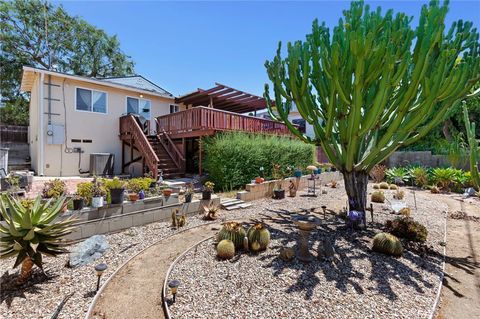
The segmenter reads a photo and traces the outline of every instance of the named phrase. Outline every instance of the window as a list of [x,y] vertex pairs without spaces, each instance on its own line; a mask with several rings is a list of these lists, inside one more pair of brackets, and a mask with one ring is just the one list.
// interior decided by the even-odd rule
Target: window
[[107,114],[107,93],[93,90],[91,90],[80,88],[76,88],[76,110],[83,111],[93,112],[98,113],[102,113]]
[[137,114],[147,119],[150,119],[151,101],[147,100],[130,97],[127,97],[127,113],[130,114],[130,113]]
[[305,133],[306,131],[306,123],[305,119],[301,118],[303,119],[294,119],[293,118],[292,123],[299,126],[299,130],[301,133]]
[[179,112],[179,107],[180,106],[171,104],[170,107],[170,114],[174,113]]

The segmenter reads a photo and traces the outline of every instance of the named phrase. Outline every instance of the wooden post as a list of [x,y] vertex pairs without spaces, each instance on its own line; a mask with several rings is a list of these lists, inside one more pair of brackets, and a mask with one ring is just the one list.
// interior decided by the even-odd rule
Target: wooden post
[[130,140],[130,162],[132,162],[134,157],[132,156],[134,156],[133,153],[133,148],[134,142],[133,135]]
[[122,161],[121,172],[124,173],[125,161],[125,142],[122,138],[122,154],[121,159]]
[[210,101],[209,106],[210,108],[214,108],[213,101],[213,99],[211,95],[210,97]]
[[201,177],[202,173],[202,138],[200,135],[199,140],[199,174]]

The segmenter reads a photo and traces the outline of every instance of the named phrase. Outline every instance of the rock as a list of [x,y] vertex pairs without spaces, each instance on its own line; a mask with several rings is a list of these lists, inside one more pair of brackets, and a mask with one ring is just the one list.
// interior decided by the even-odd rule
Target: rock
[[335,253],[335,249],[331,243],[328,239],[322,239],[322,240],[318,247],[318,254],[317,258],[320,260],[326,260],[324,259],[330,260],[334,257]]
[[285,261],[290,261],[294,258],[295,254],[294,249],[292,248],[286,247],[288,248],[282,248],[280,251],[280,258]]
[[95,235],[90,237],[84,241],[78,244],[71,250],[70,255],[69,262],[69,266],[74,268],[79,266],[86,265],[94,261],[99,258],[109,249],[109,245],[106,239],[105,235]]

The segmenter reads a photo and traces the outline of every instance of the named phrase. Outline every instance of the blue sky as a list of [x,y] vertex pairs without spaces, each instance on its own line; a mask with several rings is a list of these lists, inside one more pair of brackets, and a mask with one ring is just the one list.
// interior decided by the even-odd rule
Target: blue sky
[[[264,60],[273,58],[279,39],[284,43],[301,39],[311,30],[311,24],[315,17],[331,26],[336,25],[344,9],[349,7],[349,1],[338,1],[224,2],[216,1],[206,2],[114,1],[62,1],[54,3],[61,3],[70,14],[80,16],[92,24],[119,38],[123,51],[132,57],[136,64],[136,72],[148,78],[176,95],[181,95],[199,88],[210,88],[217,82],[259,95],[263,94],[264,83],[268,81],[264,66]],[[447,26],[451,25],[452,21],[460,19],[473,21],[476,27],[480,29],[480,0],[461,1],[453,0],[450,4],[450,11],[447,17]],[[416,24],[421,6],[428,1],[365,1],[373,7],[381,6],[383,10],[391,8],[396,12],[401,11],[414,16],[413,24]]]

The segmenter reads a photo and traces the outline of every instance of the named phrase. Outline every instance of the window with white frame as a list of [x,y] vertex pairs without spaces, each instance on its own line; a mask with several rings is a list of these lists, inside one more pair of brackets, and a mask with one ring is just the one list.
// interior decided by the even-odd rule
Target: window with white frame
[[148,119],[150,118],[151,102],[150,100],[141,99],[139,98],[127,97],[127,113],[130,114],[137,114],[144,117],[144,118]]
[[171,104],[170,107],[170,114],[174,113],[179,112],[179,107],[180,106]]
[[99,91],[80,88],[76,88],[76,110],[81,111],[100,113],[107,114],[107,93]]

